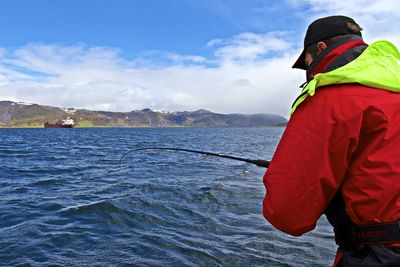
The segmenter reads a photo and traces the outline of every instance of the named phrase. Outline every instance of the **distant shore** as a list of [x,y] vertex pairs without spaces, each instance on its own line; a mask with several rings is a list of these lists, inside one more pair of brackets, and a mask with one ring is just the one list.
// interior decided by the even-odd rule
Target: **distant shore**
[[111,128],[118,127],[118,128],[171,127],[267,127],[276,126],[281,127],[286,125],[287,121],[285,117],[275,114],[221,114],[202,109],[194,111],[171,112],[165,111],[154,111],[150,109],[137,110],[126,112],[95,111],[82,109],[64,108],[8,101],[0,101],[0,128],[43,128],[45,121],[53,124],[68,118],[73,120],[76,128]]

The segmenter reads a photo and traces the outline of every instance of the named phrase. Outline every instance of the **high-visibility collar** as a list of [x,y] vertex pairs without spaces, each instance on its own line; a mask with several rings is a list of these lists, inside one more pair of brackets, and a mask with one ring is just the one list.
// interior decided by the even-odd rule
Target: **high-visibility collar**
[[361,55],[347,64],[334,70],[328,72],[316,74],[304,88],[299,96],[292,105],[291,114],[295,111],[298,106],[309,96],[313,96],[317,88],[324,86],[336,84],[357,83],[366,86],[396,92],[400,92],[400,54],[398,50],[394,45],[387,41],[378,41],[369,45]]

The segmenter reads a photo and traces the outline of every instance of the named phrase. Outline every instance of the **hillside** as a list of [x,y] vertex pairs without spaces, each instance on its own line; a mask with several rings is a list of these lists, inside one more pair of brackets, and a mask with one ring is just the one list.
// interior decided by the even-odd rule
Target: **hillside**
[[0,127],[43,127],[44,122],[54,122],[70,116],[75,122],[77,127],[222,127],[251,127],[274,126],[281,126],[286,124],[287,120],[283,117],[279,115],[269,114],[255,114],[251,115],[235,114],[219,114],[204,110],[177,112],[159,112],[148,109],[126,112],[118,112],[96,111],[81,109],[69,109],[67,110],[56,107],[46,106],[35,104],[19,103],[10,101],[0,101]]

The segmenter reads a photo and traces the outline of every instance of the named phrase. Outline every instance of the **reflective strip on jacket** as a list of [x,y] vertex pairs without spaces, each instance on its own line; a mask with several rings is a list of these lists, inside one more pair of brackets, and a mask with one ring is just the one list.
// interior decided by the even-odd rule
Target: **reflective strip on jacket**
[[358,83],[367,86],[396,92],[400,92],[400,53],[394,45],[386,41],[378,41],[368,46],[368,47],[358,58],[342,67],[326,73],[319,73],[312,79],[302,91],[301,95],[295,102],[292,107],[291,114],[295,111],[297,107],[309,96],[313,96],[318,87],[335,84]]

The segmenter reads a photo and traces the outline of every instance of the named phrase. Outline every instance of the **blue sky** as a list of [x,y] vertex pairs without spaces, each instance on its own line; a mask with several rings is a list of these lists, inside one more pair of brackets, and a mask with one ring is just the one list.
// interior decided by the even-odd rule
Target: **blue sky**
[[313,20],[322,16],[340,14],[352,16],[364,29],[364,35],[367,42],[385,38],[399,45],[399,16],[400,2],[393,0],[374,1],[368,0],[351,0],[341,3],[337,1],[301,0],[264,1],[259,0],[2,0],[0,6],[0,100],[22,101],[50,105],[119,111],[126,111],[150,107],[156,110],[192,110],[203,108],[225,113],[276,113],[287,115],[291,103],[298,93],[298,86],[304,79],[304,73],[290,68],[301,49],[303,36],[307,26]]
[[[254,1],[233,1],[232,10],[223,11],[225,5],[229,5],[222,1],[152,0],[136,0],[132,1],[126,0],[87,0],[83,1],[71,0],[67,1],[57,0],[46,1],[42,0],[13,0],[13,1],[0,1],[0,14],[2,19],[1,28],[2,33],[11,38],[2,41],[7,45],[23,44],[27,42],[48,42],[61,41],[74,42],[80,40],[92,45],[104,44],[118,46],[124,49],[131,49],[131,43],[138,43],[139,48],[146,49],[150,46],[154,45],[159,48],[166,47],[170,49],[180,48],[178,43],[190,39],[195,39],[194,44],[201,45],[210,38],[222,35],[229,36],[244,30],[252,30],[256,28],[247,23],[251,18],[253,11],[245,8],[246,2],[253,3],[254,7],[261,6]],[[235,20],[236,15],[241,15],[242,24]]]
[[272,31],[288,31],[295,30],[298,18],[285,15],[292,9],[289,5],[285,10],[279,1],[239,0],[222,1],[217,0],[70,0],[12,0],[0,2],[0,32],[8,38],[2,38],[2,45],[6,47],[22,46],[28,43],[55,43],[67,45],[83,43],[89,46],[107,46],[120,48],[128,56],[136,56],[144,51],[151,50],[172,51],[182,54],[194,54],[209,56],[213,52],[204,45],[210,40],[216,38],[226,38],[242,32],[262,33]]

